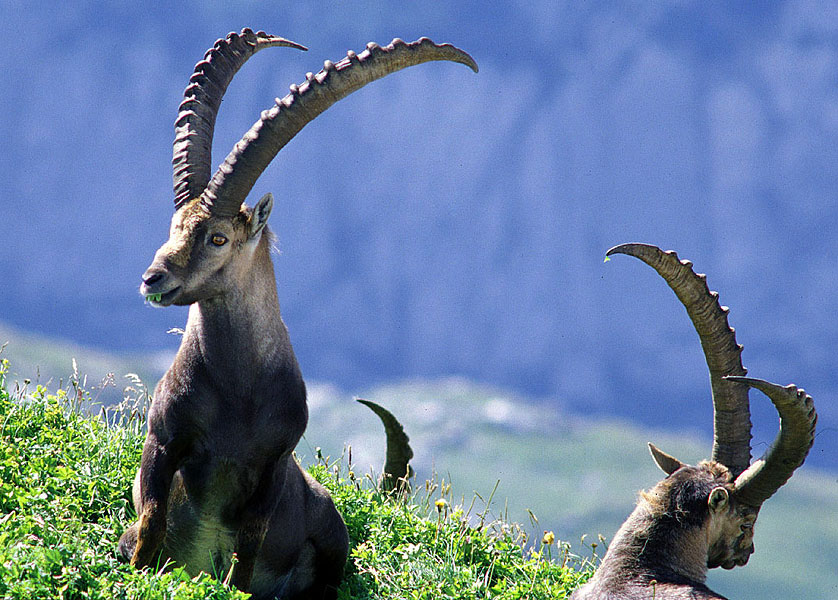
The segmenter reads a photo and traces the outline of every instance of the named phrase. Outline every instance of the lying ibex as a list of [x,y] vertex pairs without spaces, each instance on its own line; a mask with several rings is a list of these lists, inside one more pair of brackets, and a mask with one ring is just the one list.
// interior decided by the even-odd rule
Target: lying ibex
[[291,455],[307,424],[306,390],[280,310],[270,252],[272,236],[266,224],[274,202],[268,193],[252,209],[242,205],[256,180],[278,152],[305,125],[337,101],[370,82],[403,68],[432,60],[451,60],[478,69],[469,55],[449,45],[436,45],[426,38],[409,44],[397,39],[386,48],[370,43],[365,51],[326,65],[262,114],[210,179],[211,147],[214,125],[222,96],[237,70],[256,52],[270,46],[302,47],[285,39],[246,29],[217,42],[195,68],[177,119],[173,161],[175,205],[169,240],[159,249],[143,277],[141,292],[153,306],[191,305],[185,332],[173,363],[156,387],[133,497],[139,519],[120,538],[119,554],[138,568],[170,558],[189,572],[225,573],[236,553],[232,583],[257,598],[292,597],[334,597],[348,551],[347,531],[326,490],[304,472]]
[[409,439],[402,425],[391,412],[374,402],[358,398],[357,401],[369,407],[380,419],[384,425],[386,437],[386,458],[379,485],[384,492],[410,492],[410,480],[413,476],[413,470],[409,463],[413,456],[413,451],[409,444]]
[[[746,564],[753,551],[753,526],[762,503],[781,487],[804,460],[813,442],[816,415],[811,398],[793,384],[785,387],[746,377],[741,361],[741,349],[727,321],[727,308],[719,305],[717,293],[709,291],[703,275],[695,275],[689,261],[680,261],[674,252],[663,252],[654,246],[627,244],[610,249],[608,255],[622,253],[637,257],[654,268],[677,294],[699,334],[710,373],[715,416],[713,458],[696,466],[686,465],[649,444],[654,460],[668,476],[649,491],[641,494],[637,507],[617,533],[594,577],[571,596],[574,600],[658,599],[722,599],[705,585],[707,569],[720,566],[727,569]],[[751,423],[748,395],[749,386],[766,393],[780,413],[780,434],[763,458],[750,464]]]

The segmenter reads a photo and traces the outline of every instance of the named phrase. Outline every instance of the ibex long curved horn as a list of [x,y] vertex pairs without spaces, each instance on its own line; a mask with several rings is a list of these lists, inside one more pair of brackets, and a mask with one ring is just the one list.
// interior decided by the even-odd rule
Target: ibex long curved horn
[[[214,215],[231,216],[235,214],[260,175],[275,156],[304,126],[337,101],[375,80],[407,67],[430,61],[443,60],[457,62],[468,66],[476,72],[478,68],[475,62],[467,53],[448,44],[437,45],[426,37],[411,43],[396,39],[384,48],[371,42],[360,55],[350,51],[345,58],[335,64],[327,60],[322,70],[316,75],[309,73],[302,84],[291,86],[291,93],[276,102],[275,106],[262,113],[261,117],[234,147],[204,189],[200,190],[201,201]],[[201,181],[200,177],[194,176],[195,181]]]
[[812,398],[802,389],[792,384],[784,387],[762,380],[744,377],[730,376],[726,380],[756,388],[769,397],[780,415],[780,431],[768,451],[737,477],[735,484],[735,492],[739,500],[749,505],[758,507],[788,481],[792,474],[803,462],[813,444],[817,417]]
[[684,306],[699,335],[710,374],[714,412],[714,442],[712,459],[726,466],[735,477],[749,468],[751,457],[751,424],[747,387],[725,380],[726,375],[743,376],[748,371],[742,366],[741,357],[742,347],[736,342],[734,329],[729,326],[727,317],[729,309],[719,304],[717,293],[709,290],[705,275],[693,272],[691,261],[680,260],[675,252],[662,250],[652,245],[631,243],[616,246],[607,251],[607,256],[619,253],[636,257],[655,269],[664,279]]
[[381,420],[384,426],[386,435],[386,457],[381,485],[385,491],[406,489],[404,481],[412,475],[412,470],[408,463],[414,455],[409,443],[409,439],[402,425],[392,413],[378,404],[368,400],[357,398],[358,402],[368,406]]
[[173,146],[173,179],[176,210],[186,203],[200,196],[210,180],[212,143],[215,123],[220,104],[228,86],[235,74],[252,55],[265,47],[282,46],[306,50],[304,46],[283,38],[269,35],[262,31],[255,33],[246,27],[239,34],[232,32],[224,39],[219,39],[196,66],[184,93],[175,124],[175,140]]

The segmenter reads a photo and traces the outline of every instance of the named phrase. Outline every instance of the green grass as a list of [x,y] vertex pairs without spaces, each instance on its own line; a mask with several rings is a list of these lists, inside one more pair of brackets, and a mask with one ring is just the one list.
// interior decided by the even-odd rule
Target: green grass
[[[310,416],[307,434],[297,450],[305,464],[317,463],[316,446],[326,455],[341,456],[350,444],[356,473],[380,468],[384,458],[384,437],[380,421],[370,411],[352,400],[353,392],[387,406],[404,424],[416,454],[413,463],[420,482],[437,472],[453,485],[451,504],[466,504],[476,490],[486,498],[499,481],[487,515],[526,524],[530,539],[538,541],[545,528],[574,543],[572,551],[590,557],[591,545],[601,534],[609,540],[634,506],[637,491],[652,486],[662,476],[649,457],[645,442],[650,441],[690,463],[708,456],[711,441],[696,432],[649,431],[628,422],[593,420],[561,412],[561,402],[538,403],[510,392],[455,378],[406,382],[364,390],[347,391],[308,381]],[[763,506],[756,528],[756,552],[745,568],[710,570],[708,585],[722,595],[743,600],[784,597],[812,600],[838,597],[838,575],[834,567],[838,558],[838,475],[833,471],[819,471],[806,464]],[[152,355],[140,358],[101,355],[87,349],[63,345],[60,340],[5,335],[0,322],[0,341],[13,340],[1,355],[13,360],[6,378],[6,389],[15,390],[16,381],[48,382],[50,389],[72,380],[72,357],[76,358],[80,373],[91,373],[87,381],[98,385],[90,393],[104,403],[122,398],[123,373],[138,372],[151,384],[168,364]],[[754,439],[754,455],[762,454],[777,431],[772,428]],[[115,371],[116,387],[101,388],[99,375]],[[113,547],[103,543],[101,553],[111,552]],[[706,420],[712,420],[712,410],[708,403]],[[0,536],[8,525],[0,522]],[[552,548],[554,560],[560,550]],[[820,452],[817,440],[813,452]]]
[[[50,393],[43,387],[7,389],[8,360],[0,365],[0,598],[125,599],[233,599],[247,596],[225,585],[225,572],[217,579],[205,574],[192,579],[179,568],[165,572],[138,571],[117,562],[114,552],[119,535],[135,517],[129,501],[131,483],[141,455],[145,389],[134,385],[131,399],[91,417],[84,414],[89,397],[74,379],[67,388]],[[549,540],[523,550],[524,537],[517,525],[488,518],[488,510],[473,502],[468,506],[454,505],[449,485],[428,482],[410,498],[392,498],[377,492],[370,476],[358,477],[352,471],[323,459],[310,470],[331,492],[350,530],[351,552],[339,598],[424,599],[469,598],[564,598],[592,573],[589,565],[570,554],[568,545]]]
[[[539,404],[510,392],[451,378],[428,381],[417,381],[359,391],[362,396],[386,406],[400,419],[409,435],[415,454],[412,464],[421,480],[436,471],[453,483],[455,498],[470,498],[473,490],[484,492],[500,481],[492,503],[492,513],[511,521],[527,524],[531,539],[537,539],[545,529],[554,531],[559,538],[572,542],[574,552],[588,557],[600,534],[609,541],[634,507],[638,491],[653,486],[663,476],[650,457],[645,443],[649,440],[691,464],[710,455],[711,441],[700,435],[646,430],[626,422],[581,419],[564,413],[554,404]],[[838,599],[838,573],[834,567],[838,557],[838,475],[834,472],[820,472],[806,464],[762,507],[755,531],[756,552],[746,566],[732,570],[712,569],[708,575],[708,586],[723,595],[741,600],[787,597],[802,600]],[[370,411],[351,400],[351,394],[327,386],[309,385],[311,411],[307,438],[297,451],[302,455],[312,455],[311,447],[319,446],[325,454],[339,455],[344,444],[351,444],[354,463],[359,471],[383,464],[385,452],[384,434],[380,422]],[[753,440],[755,457],[763,453],[777,431],[772,428]],[[708,399],[707,420],[712,422],[712,409]],[[530,525],[532,512],[539,521]],[[602,557],[602,542],[596,552]]]

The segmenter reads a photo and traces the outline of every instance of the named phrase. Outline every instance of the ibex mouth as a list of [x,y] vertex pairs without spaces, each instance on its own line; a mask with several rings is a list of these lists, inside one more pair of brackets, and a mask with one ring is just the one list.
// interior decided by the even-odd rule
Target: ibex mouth
[[730,559],[717,566],[721,566],[724,570],[730,570],[736,567],[740,566],[744,566],[748,562],[749,556],[743,558],[741,557]]
[[147,302],[153,306],[158,306],[162,307],[169,306],[181,288],[178,286],[164,293],[153,293],[144,295]]

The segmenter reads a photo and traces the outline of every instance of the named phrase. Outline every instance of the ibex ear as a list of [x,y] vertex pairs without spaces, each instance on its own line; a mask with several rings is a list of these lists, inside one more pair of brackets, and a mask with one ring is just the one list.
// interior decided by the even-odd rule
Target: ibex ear
[[650,452],[656,464],[668,475],[669,475],[686,465],[672,456],[660,450],[649,441],[648,445]]
[[711,512],[715,513],[727,507],[729,502],[729,492],[723,487],[716,487],[711,492],[708,499],[708,505]]
[[266,193],[252,209],[248,225],[249,229],[248,236],[252,239],[260,233],[266,224],[273,207],[273,197],[271,193]]

